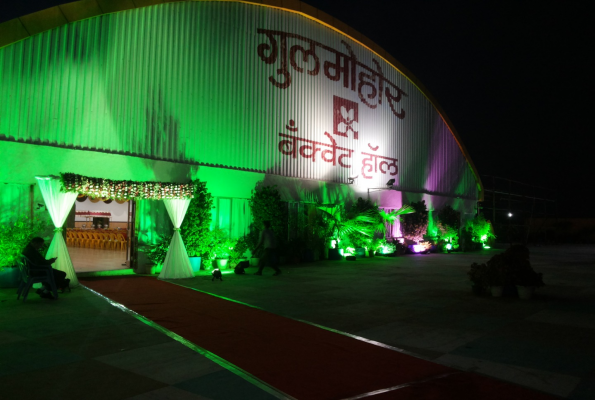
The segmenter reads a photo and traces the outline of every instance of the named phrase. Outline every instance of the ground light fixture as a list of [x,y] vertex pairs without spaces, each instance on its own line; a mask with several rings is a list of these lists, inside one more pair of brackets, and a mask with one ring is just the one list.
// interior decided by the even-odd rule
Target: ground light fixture
[[394,185],[395,181],[395,179],[391,179],[387,182],[386,186],[390,186]]
[[413,251],[416,253],[420,253],[424,251],[425,249],[426,248],[422,245],[421,245],[415,244],[417,245],[413,245]]
[[508,214],[508,217],[512,217],[513,215],[510,211]]
[[346,247],[342,255],[349,256],[353,256],[355,253],[355,248],[351,247]]
[[212,272],[212,281],[217,280],[218,280],[222,281],[222,274],[220,269],[219,268],[215,268]]

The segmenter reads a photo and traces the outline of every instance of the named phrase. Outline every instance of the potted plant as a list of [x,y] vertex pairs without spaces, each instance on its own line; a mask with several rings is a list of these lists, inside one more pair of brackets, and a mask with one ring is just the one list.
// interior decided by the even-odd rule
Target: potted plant
[[199,267],[203,269],[210,269],[210,258],[206,255],[209,251],[209,244],[210,226],[212,218],[213,198],[206,187],[206,183],[196,179],[193,183],[195,189],[194,196],[191,200],[180,230],[181,235],[194,272],[196,273]]
[[493,295],[498,296],[498,292],[508,293],[508,288],[511,288],[511,292],[516,291],[521,299],[527,299],[531,297],[535,289],[544,285],[541,273],[535,272],[532,268],[529,261],[529,252],[528,248],[522,245],[514,245],[502,253],[495,255],[485,264],[473,264],[470,272],[468,273],[473,283],[478,286],[477,290],[491,288]]
[[224,269],[228,267],[231,248],[233,248],[233,243],[228,237],[227,232],[222,229],[217,228],[209,232],[205,238],[205,242],[207,249],[205,253],[205,256],[208,261],[207,267],[208,269],[215,268]]
[[241,261],[246,259],[246,254],[248,251],[248,245],[245,236],[236,240],[232,240],[230,243],[229,260],[230,258],[230,267],[233,268]]
[[167,235],[162,240],[155,244],[143,246],[139,250],[146,254],[147,259],[149,260],[152,265],[143,266],[143,268],[138,268],[136,272],[139,273],[145,273],[156,274],[160,273],[168,251],[172,239],[172,235]]
[[517,288],[518,294],[520,299],[530,299],[532,296],[536,288],[544,286],[543,278],[543,274],[535,272],[532,268],[523,268],[516,271],[514,277],[514,282]]

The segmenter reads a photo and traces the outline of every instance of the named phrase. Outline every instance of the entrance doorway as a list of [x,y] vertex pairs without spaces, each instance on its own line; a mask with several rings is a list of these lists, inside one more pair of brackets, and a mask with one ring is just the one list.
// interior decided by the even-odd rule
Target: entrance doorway
[[131,239],[134,235],[133,231],[135,214],[135,207],[134,200],[124,201],[108,199],[92,198],[83,195],[79,195],[72,208],[66,223],[66,241],[75,272],[82,273],[102,272],[107,275],[112,270],[115,274],[132,267],[130,262],[133,251],[131,244]]

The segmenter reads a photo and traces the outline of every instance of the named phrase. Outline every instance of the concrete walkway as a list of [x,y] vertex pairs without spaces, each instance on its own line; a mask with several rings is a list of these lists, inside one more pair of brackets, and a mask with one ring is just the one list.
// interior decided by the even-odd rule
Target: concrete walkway
[[[466,273],[471,263],[484,261],[501,250],[466,253],[412,255],[392,258],[379,257],[354,261],[328,261],[284,267],[282,276],[273,277],[271,269],[262,276],[253,276],[251,267],[246,275],[225,274],[223,282],[212,282],[209,275],[173,282],[259,307],[277,314],[306,321],[393,346],[428,360],[494,377],[568,399],[593,399],[595,391],[595,247],[591,246],[532,247],[531,261],[535,270],[543,272],[546,286],[538,291],[533,299],[477,297],[472,295]],[[26,303],[17,302],[13,289],[0,289],[0,386],[7,397],[55,399],[269,399],[282,398],[264,383],[256,382],[212,355],[187,346],[149,325],[111,305],[106,300],[83,288],[62,295],[58,301],[49,301],[32,294]]]

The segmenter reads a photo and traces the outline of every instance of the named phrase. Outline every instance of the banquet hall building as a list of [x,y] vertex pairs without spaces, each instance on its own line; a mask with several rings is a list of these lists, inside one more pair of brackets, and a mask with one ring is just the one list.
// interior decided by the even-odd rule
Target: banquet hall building
[[[367,197],[383,209],[392,210],[423,199],[432,213],[449,204],[466,219],[474,217],[483,189],[479,175],[457,132],[438,103],[410,71],[365,36],[327,14],[297,0],[236,1],[86,0],[60,5],[0,24],[0,151],[4,159],[0,176],[3,221],[20,214],[39,215],[46,210],[36,177],[69,173],[112,180],[186,183],[196,179],[204,180],[215,201],[212,226],[226,229],[233,238],[246,234],[251,219],[248,204],[253,189],[263,185],[276,185],[284,200],[293,204],[311,203],[335,204]],[[135,238],[141,243],[154,243],[163,232],[173,229],[162,202],[142,199],[120,214],[127,216],[134,211]],[[103,212],[99,205],[89,204],[86,211]],[[83,223],[84,211],[74,222]],[[400,236],[397,228],[389,234]]]

